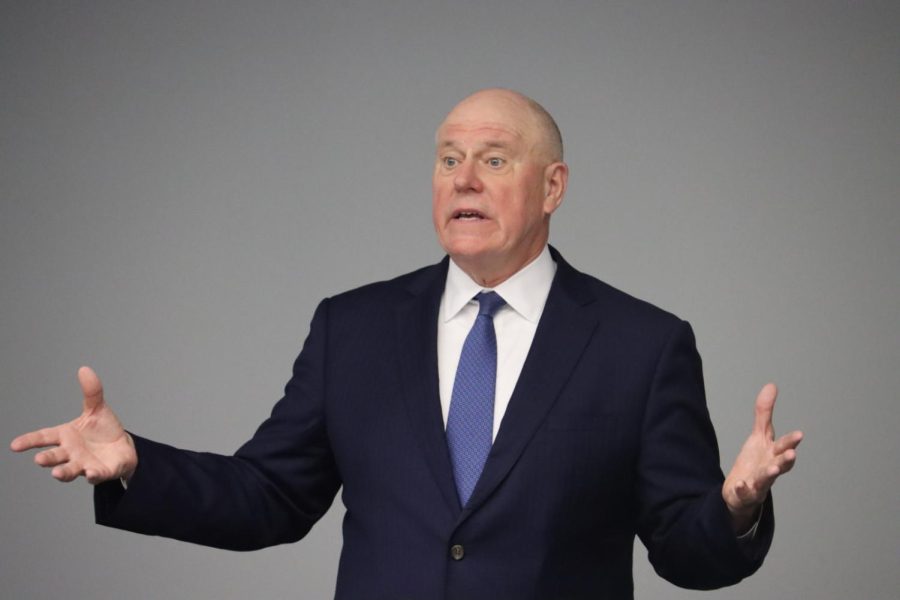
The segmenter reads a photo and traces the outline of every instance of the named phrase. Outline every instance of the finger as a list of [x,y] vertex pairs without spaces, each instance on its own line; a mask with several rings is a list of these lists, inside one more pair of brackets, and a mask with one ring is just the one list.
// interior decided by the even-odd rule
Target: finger
[[60,443],[59,431],[58,427],[53,427],[42,429],[24,434],[16,438],[11,442],[10,447],[13,451],[20,452],[35,448],[57,445]]
[[91,368],[83,365],[78,371],[78,377],[84,397],[83,406],[85,411],[90,411],[95,409],[103,403],[103,391],[102,384],[99,378]]
[[734,487],[734,492],[736,497],[741,505],[742,506],[747,506],[757,504],[755,489],[749,485],[745,480],[737,481]]
[[781,437],[774,443],[773,450],[776,454],[780,454],[790,449],[795,449],[803,439],[803,433],[800,431],[794,431]]
[[776,397],[777,397],[777,389],[774,383],[769,383],[762,388],[757,397],[755,404],[755,417],[754,430],[761,433],[771,435],[772,427],[772,419]]
[[69,454],[65,449],[57,447],[39,453],[35,455],[34,460],[38,465],[45,467],[53,467],[66,462],[69,460]]
[[796,461],[796,453],[793,449],[789,449],[777,457],[776,462],[778,469],[778,473],[776,473],[776,477],[788,472],[792,469]]
[[733,489],[735,495],[738,500],[741,500],[742,495],[746,494],[746,481],[740,480],[734,484]]
[[108,469],[103,468],[98,465],[92,466],[89,465],[85,467],[83,474],[88,482],[94,485],[116,478],[110,473]]
[[754,487],[758,490],[768,490],[774,483],[777,478],[792,469],[796,460],[796,453],[793,449],[789,449],[782,454],[773,458],[771,462],[761,469],[754,483]]
[[53,468],[51,475],[56,479],[63,482],[68,482],[72,481],[82,474],[82,469],[80,465],[74,464],[73,462],[69,462],[62,465],[59,465]]
[[99,460],[92,456],[80,456],[81,465],[79,474],[84,476],[87,481],[94,485],[117,478],[117,474]]

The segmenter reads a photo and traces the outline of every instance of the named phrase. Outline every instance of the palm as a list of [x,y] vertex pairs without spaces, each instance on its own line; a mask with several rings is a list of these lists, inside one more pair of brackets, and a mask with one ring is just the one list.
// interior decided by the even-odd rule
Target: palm
[[70,481],[83,474],[92,484],[130,475],[136,466],[137,458],[133,442],[115,414],[104,401],[102,387],[99,379],[93,371],[85,367],[78,374],[84,396],[84,409],[79,417],[67,423],[25,434],[15,439],[11,445],[13,450],[22,451],[34,448],[52,447],[37,454],[34,461],[45,467],[52,467],[52,475],[62,481]]

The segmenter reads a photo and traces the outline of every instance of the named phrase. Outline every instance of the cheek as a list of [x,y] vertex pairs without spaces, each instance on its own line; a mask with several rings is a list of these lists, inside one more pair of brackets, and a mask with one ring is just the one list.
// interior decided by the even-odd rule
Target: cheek
[[432,178],[432,194],[435,204],[439,201],[442,202],[449,198],[453,191],[453,182],[447,177],[442,177],[437,175]]
[[442,195],[440,191],[436,189],[433,191],[432,200],[432,216],[436,226],[437,226],[439,221],[443,221],[443,217],[446,205],[445,195]]
[[432,220],[433,226],[438,235],[442,237],[446,234],[445,230],[447,227],[447,214],[450,206],[451,196],[439,185],[434,185],[432,192]]
[[442,191],[442,187],[436,179],[432,184],[432,208],[436,211],[438,207],[442,205],[445,194]]

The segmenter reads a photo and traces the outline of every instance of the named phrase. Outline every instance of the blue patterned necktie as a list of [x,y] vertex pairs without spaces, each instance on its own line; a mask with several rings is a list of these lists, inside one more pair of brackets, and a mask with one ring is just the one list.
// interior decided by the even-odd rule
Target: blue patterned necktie
[[492,445],[493,419],[497,361],[497,352],[493,316],[505,302],[496,292],[482,292],[474,297],[479,303],[479,313],[464,343],[454,382],[446,432],[453,466],[453,472],[461,505],[465,507],[480,476]]

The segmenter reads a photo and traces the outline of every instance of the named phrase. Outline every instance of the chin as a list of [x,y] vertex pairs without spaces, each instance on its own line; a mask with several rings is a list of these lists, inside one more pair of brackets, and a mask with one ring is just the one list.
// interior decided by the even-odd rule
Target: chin
[[442,243],[444,250],[452,257],[467,260],[472,260],[481,257],[489,256],[497,250],[482,240],[472,239],[454,239]]

